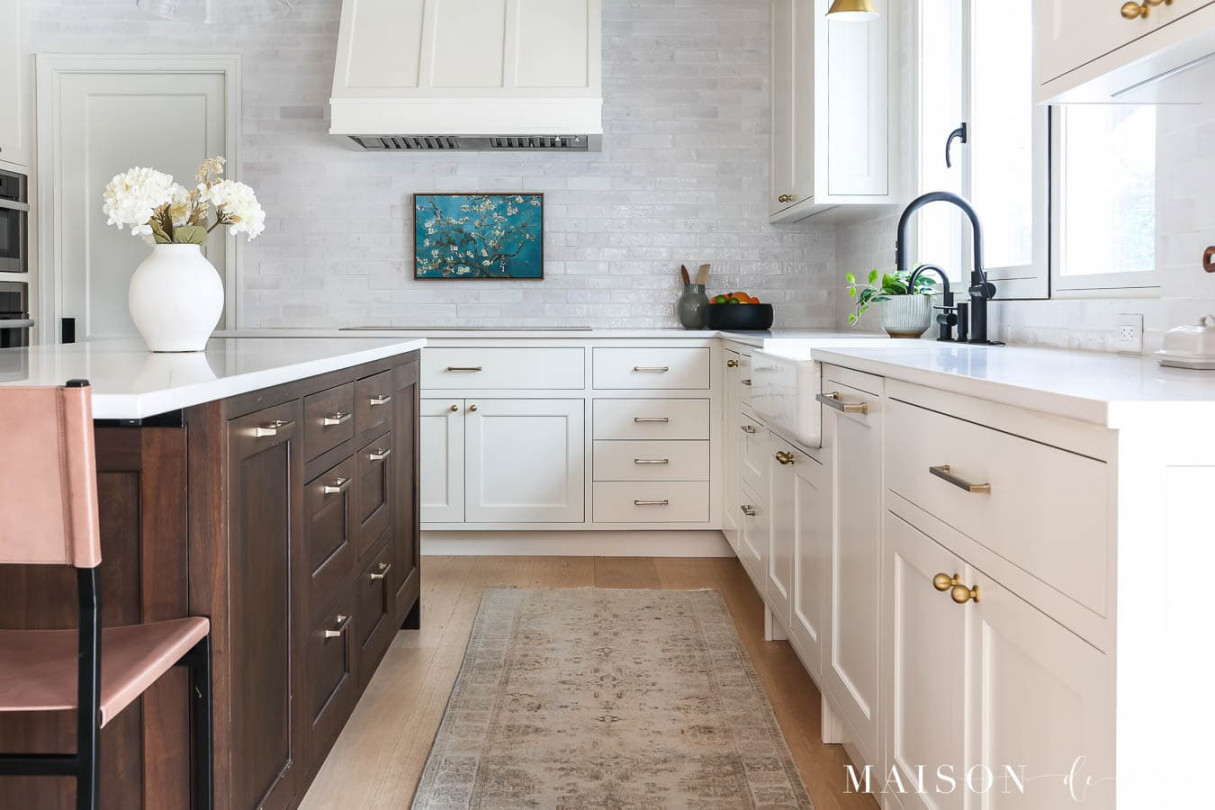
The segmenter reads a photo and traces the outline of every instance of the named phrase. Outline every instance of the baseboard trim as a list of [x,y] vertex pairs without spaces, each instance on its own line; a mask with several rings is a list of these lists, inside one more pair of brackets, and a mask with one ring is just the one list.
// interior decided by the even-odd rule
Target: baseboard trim
[[720,530],[682,530],[678,531],[557,531],[535,532],[513,531],[463,531],[421,532],[422,556],[602,556],[625,557],[733,557],[734,553]]

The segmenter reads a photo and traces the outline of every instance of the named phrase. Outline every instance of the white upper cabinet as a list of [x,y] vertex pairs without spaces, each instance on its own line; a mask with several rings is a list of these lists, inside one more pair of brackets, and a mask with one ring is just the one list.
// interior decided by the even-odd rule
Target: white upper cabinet
[[771,7],[772,37],[771,88],[770,219],[774,222],[794,221],[836,207],[894,203],[893,173],[895,140],[891,132],[891,101],[894,96],[890,55],[896,5],[888,0],[875,0],[881,17],[866,23],[838,22],[826,18],[829,0],[773,0]]
[[1133,18],[1118,0],[1034,0],[1035,99],[1039,102],[1083,103],[1088,102],[1149,102],[1174,99],[1156,97],[1160,78],[1215,52],[1215,0],[1171,0],[1166,4],[1151,0],[1139,4]]
[[30,160],[28,98],[25,67],[26,61],[21,42],[21,0],[0,0],[0,165],[24,169],[28,167]]

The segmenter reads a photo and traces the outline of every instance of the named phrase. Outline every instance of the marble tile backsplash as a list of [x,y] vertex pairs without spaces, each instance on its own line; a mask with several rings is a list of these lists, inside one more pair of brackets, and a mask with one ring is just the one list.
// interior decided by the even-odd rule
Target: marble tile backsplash
[[[206,26],[149,19],[137,10],[134,0],[25,0],[32,52],[237,52],[243,59],[243,176],[256,189],[269,214],[267,233],[243,251],[238,327],[377,325],[573,325],[636,327],[677,326],[678,265],[714,264],[710,290],[745,290],[776,304],[778,326],[831,327],[835,320],[835,228],[812,222],[776,227],[767,224],[769,0],[604,0],[604,151],[592,155],[370,154],[353,152],[326,134],[340,0],[298,0],[288,19],[260,25]],[[546,208],[546,278],[541,282],[414,282],[410,196],[417,191],[544,191]]]

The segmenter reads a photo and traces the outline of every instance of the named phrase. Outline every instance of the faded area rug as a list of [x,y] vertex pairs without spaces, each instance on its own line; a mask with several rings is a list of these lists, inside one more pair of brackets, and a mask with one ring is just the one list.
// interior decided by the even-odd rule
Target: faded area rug
[[718,591],[495,589],[485,593],[470,636],[465,658],[415,797],[415,810],[546,808],[733,810],[737,808],[812,808],[777,722]]

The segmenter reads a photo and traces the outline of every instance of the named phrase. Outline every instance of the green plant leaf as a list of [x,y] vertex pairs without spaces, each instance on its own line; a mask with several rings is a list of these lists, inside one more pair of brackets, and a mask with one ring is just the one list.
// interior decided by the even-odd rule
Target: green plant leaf
[[856,279],[855,274],[850,272],[845,275],[846,281],[850,284],[856,284]]
[[868,279],[868,284],[874,284],[878,278],[879,272],[876,268],[870,272]]
[[180,244],[191,244],[202,245],[206,243],[208,236],[208,232],[206,227],[197,225],[183,225],[176,228],[174,234],[174,242]]

